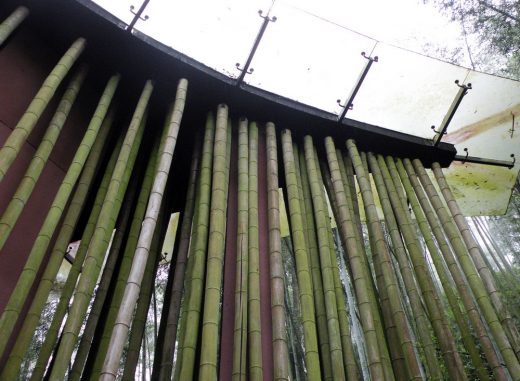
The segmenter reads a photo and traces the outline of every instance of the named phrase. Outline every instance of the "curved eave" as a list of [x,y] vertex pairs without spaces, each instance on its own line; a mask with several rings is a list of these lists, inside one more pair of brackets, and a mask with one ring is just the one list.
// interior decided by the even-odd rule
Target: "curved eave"
[[214,108],[217,103],[228,103],[232,110],[240,110],[240,115],[246,115],[250,120],[271,121],[281,128],[290,128],[295,132],[303,134],[309,132],[316,138],[331,135],[338,139],[354,138],[363,150],[405,157],[418,157],[428,167],[434,160],[447,167],[457,154],[454,145],[442,142],[438,147],[433,147],[431,140],[348,119],[339,124],[335,115],[246,84],[236,87],[234,80],[175,50],[137,31],[130,33],[121,27],[122,22],[90,0],[31,0],[23,2],[8,0],[0,8],[0,13],[6,15],[16,4],[24,3],[32,10],[27,22],[32,28],[36,28],[45,41],[51,41],[54,48],[63,51],[72,40],[80,36],[87,38],[88,46],[84,58],[100,72],[119,71],[126,80],[141,84],[148,78],[152,78],[165,95],[171,94],[178,77],[186,77],[190,83],[189,101],[193,99],[201,113]]

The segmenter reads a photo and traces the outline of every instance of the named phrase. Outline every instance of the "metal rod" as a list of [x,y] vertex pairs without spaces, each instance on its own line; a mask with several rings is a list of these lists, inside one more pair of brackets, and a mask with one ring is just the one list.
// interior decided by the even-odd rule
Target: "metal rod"
[[130,7],[130,12],[134,14],[134,17],[131,22],[128,26],[126,30],[131,33],[136,23],[140,20],[145,21],[150,17],[146,16],[142,17],[141,16],[148,4],[150,0],[144,0],[137,12],[134,12],[134,7],[132,4]]
[[456,155],[453,160],[456,161],[460,161],[464,163],[466,162],[473,163],[488,165],[511,168],[513,168],[515,164],[516,160],[515,155],[511,153],[512,161],[507,161],[491,159],[477,157],[465,155]]
[[436,134],[433,139],[434,141],[433,146],[437,147],[440,142],[441,142],[442,138],[446,133],[448,127],[463,98],[467,93],[469,89],[473,89],[471,83],[466,84],[468,85],[459,84],[459,80],[455,80],[455,84],[459,87],[459,89],[452,103],[441,124],[440,128],[436,132]]
[[[378,56],[373,57],[367,56],[365,52],[363,52],[360,54],[368,60],[355,85],[349,97],[347,102],[344,106],[343,111],[337,121],[341,123],[345,117],[347,112],[353,108],[353,103],[354,99],[358,92],[363,82],[371,67],[373,62],[378,62]],[[342,106],[339,99],[336,101]]]
[[257,35],[251,51],[250,52],[245,64],[243,68],[240,68],[240,64],[236,63],[237,69],[241,72],[239,76],[236,81],[236,86],[240,86],[243,81],[246,74],[251,74],[254,70],[253,68],[249,69],[251,63],[258,47],[267,27],[270,22],[274,22],[278,19],[275,17],[269,17],[269,15],[265,16],[262,15],[262,10],[259,10],[258,12],[260,16],[264,19]]

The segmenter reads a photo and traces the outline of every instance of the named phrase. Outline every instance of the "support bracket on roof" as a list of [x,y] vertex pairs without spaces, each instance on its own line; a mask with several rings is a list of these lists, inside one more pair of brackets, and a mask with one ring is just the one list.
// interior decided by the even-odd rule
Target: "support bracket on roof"
[[372,56],[367,56],[365,52],[362,52],[361,55],[368,60],[358,79],[355,85],[347,99],[348,99],[345,105],[341,105],[341,100],[338,98],[337,102],[343,109],[341,114],[338,119],[338,121],[340,124],[345,117],[348,111],[353,109],[353,103],[354,99],[358,92],[361,86],[373,63],[374,62],[378,62],[378,56],[370,57]]
[[432,128],[436,133],[433,139],[433,146],[437,147],[440,142],[445,134],[447,134],[447,129],[461,102],[463,98],[472,87],[471,83],[465,84],[459,84],[459,80],[455,80],[455,84],[459,87],[459,89],[441,124],[440,128],[437,131],[433,125]]
[[246,74],[250,74],[255,70],[249,67],[251,63],[262,38],[264,34],[268,24],[271,22],[276,22],[277,19],[276,16],[270,17],[268,13],[265,17],[263,14],[263,10],[259,10],[258,13],[261,18],[263,18],[263,22],[261,26],[245,64],[243,68],[240,68],[240,63],[236,63],[236,68],[240,71],[240,75],[237,79],[235,84],[237,87],[241,85],[243,81]]
[[135,15],[131,22],[128,26],[126,30],[131,33],[135,25],[139,20],[144,21],[148,20],[149,16],[148,15],[142,16],[142,14],[147,6],[150,0],[144,0],[136,13],[134,10],[135,8],[132,4],[130,7],[130,12]]
[[510,169],[514,167],[516,160],[515,155],[511,154],[512,161],[506,161],[491,159],[481,158],[479,157],[469,156],[468,148],[464,148],[465,155],[456,155],[454,158],[455,161],[460,161],[463,163],[472,163],[488,165],[506,167]]

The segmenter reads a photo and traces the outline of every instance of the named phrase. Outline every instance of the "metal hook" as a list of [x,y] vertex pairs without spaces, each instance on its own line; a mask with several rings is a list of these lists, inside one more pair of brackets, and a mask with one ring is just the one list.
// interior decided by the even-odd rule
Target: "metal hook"
[[143,17],[137,12],[134,11],[135,7],[132,5],[130,5],[130,12],[136,16],[138,16],[140,20],[145,21],[149,19],[149,17],[150,16],[146,15]]
[[472,89],[472,85],[471,83],[465,84],[460,84],[460,82],[457,78],[457,80],[455,80],[455,84],[459,87],[467,90],[468,89]]
[[[248,74],[252,74],[254,72],[254,68],[251,68],[249,69],[244,73]],[[240,68],[240,63],[236,63],[236,67],[239,71],[244,72],[244,69]]]
[[463,160],[462,161],[463,165],[465,163],[468,157],[469,153],[468,148],[466,148],[462,149],[466,152],[466,154]]
[[[340,99],[337,99],[337,102],[340,107],[344,108],[347,106],[343,104],[342,104]],[[349,104],[348,106],[348,110],[352,110],[354,106],[353,104]]]
[[447,133],[447,131],[443,131],[438,131],[436,130],[434,125],[433,124],[430,128],[436,133],[438,134],[442,134],[440,133],[442,132],[443,135],[446,135]]
[[513,159],[511,165],[510,169],[511,168],[513,168],[516,162],[516,158],[514,154],[512,154],[509,156]]
[[372,56],[367,56],[366,52],[362,51],[364,52],[361,52],[361,55],[365,58],[369,60],[374,62],[378,62],[378,56],[370,57]]
[[259,10],[258,13],[260,17],[267,20],[271,22],[275,22],[277,21],[277,17],[276,16],[270,17],[269,18],[269,14],[265,16],[263,16],[263,11],[261,10]]

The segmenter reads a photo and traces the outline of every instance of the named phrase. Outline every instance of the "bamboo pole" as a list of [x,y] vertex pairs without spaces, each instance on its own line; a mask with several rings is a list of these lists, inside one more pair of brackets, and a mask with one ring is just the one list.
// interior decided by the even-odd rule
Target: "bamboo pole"
[[483,315],[488,324],[497,345],[503,357],[509,371],[513,379],[520,379],[520,365],[503,327],[494,309],[489,296],[482,281],[477,272],[465,246],[459,235],[459,231],[453,221],[452,217],[447,212],[420,161],[416,158],[412,163],[428,195],[430,201],[437,214],[455,252],[459,263],[465,275],[471,289]]
[[[378,295],[372,274],[365,247],[359,210],[358,197],[355,184],[354,169],[350,156],[346,153],[343,155],[339,149],[336,149],[336,155],[345,193],[346,204],[351,220],[355,225],[354,235],[358,243],[361,253],[360,257],[363,262],[363,267],[366,274],[366,278],[371,286],[367,291],[370,295],[370,300],[379,349],[386,377],[390,378],[394,377],[393,372],[396,372],[395,377],[399,378],[403,378],[405,369],[404,358],[396,339],[395,324],[389,313],[385,312],[384,322],[386,326],[386,331],[383,330],[383,326],[380,309],[377,301]],[[381,289],[379,295],[383,311],[388,311],[388,298],[386,294],[386,289]],[[385,331],[388,336],[388,341],[391,347],[391,357],[386,342]],[[393,368],[390,359],[394,364]],[[332,141],[332,147],[335,147]],[[346,261],[346,265],[350,262]]]
[[248,291],[248,256],[249,238],[248,234],[249,218],[248,212],[249,202],[249,153],[248,122],[246,118],[241,118],[239,122],[238,139],[238,173],[237,228],[237,249],[236,272],[235,299],[234,333],[233,352],[233,361],[232,380],[245,380],[247,376],[247,343],[248,311],[247,307]]
[[7,39],[25,19],[29,15],[29,10],[24,6],[18,6],[0,25],[0,48]]
[[[170,215],[165,210],[164,204],[160,212],[158,219],[159,224],[164,226],[159,226],[155,229],[150,247],[150,252],[145,266],[143,278],[133,320],[131,327],[123,372],[121,379],[123,381],[131,381],[135,379],[135,373],[141,348],[141,342],[147,340],[147,335],[145,334],[147,318],[152,294],[155,288],[155,278],[160,260],[160,254],[161,246],[166,230]],[[153,339],[158,339],[155,335]]]
[[[184,214],[180,231],[180,237],[175,268],[173,275],[173,281],[166,326],[164,333],[165,339],[160,359],[160,366],[158,379],[162,381],[171,380],[174,352],[176,339],[178,335],[178,327],[181,303],[185,279],[187,271],[186,266],[191,238],[192,224],[192,220],[194,216],[195,198],[195,193],[198,175],[200,171],[199,167],[201,152],[201,145],[196,140],[191,161],[190,176],[188,184]],[[192,226],[196,226],[195,222]]]
[[320,363],[316,331],[315,311],[310,268],[305,240],[304,229],[300,205],[297,181],[297,175],[295,169],[295,159],[292,147],[291,131],[285,129],[282,133],[282,148],[287,192],[291,223],[291,230],[296,262],[300,301],[301,305],[302,323],[304,335],[305,351],[305,361],[309,380],[321,380]]
[[87,198],[89,190],[93,181],[96,169],[102,156],[107,136],[112,124],[113,116],[111,112],[105,119],[83,169],[73,197],[68,208],[45,269],[43,273],[29,309],[25,317],[24,322],[4,368],[0,374],[0,378],[11,379],[18,373],[25,353],[29,346],[39,322],[41,315],[59,269],[63,260],[63,254],[71,240],[74,231]]
[[360,243],[356,237],[357,228],[351,216],[347,205],[346,196],[346,190],[342,180],[335,148],[331,138],[327,137],[325,141],[327,156],[337,207],[338,217],[337,222],[347,254],[356,295],[365,339],[370,372],[372,380],[384,380],[385,376],[375,327],[371,296],[369,291],[371,288],[371,280],[369,280],[368,271],[365,267],[365,261],[362,257],[363,253]]
[[[93,204],[89,216],[86,226],[83,231],[78,249],[73,263],[62,291],[51,323],[47,331],[44,342],[41,348],[31,377],[31,381],[36,381],[42,379],[55,346],[64,318],[69,306],[69,302],[72,296],[83,265],[87,250],[89,244],[102,206],[121,146],[122,140],[119,140],[113,150],[108,163],[106,167]],[[40,315],[35,313],[31,319],[34,319],[33,325],[36,327],[38,323]],[[46,281],[51,288],[55,277],[50,277]],[[34,331],[35,327],[31,332],[31,336]],[[43,305],[38,308],[43,308]]]
[[432,169],[441,191],[464,242],[475,267],[489,296],[492,304],[518,359],[520,358],[520,335],[508,309],[507,305],[504,304],[491,272],[483,260],[479,246],[472,234],[470,229],[458,205],[444,176],[442,169],[438,163],[432,163]]
[[302,220],[306,233],[305,235],[309,257],[308,261],[311,267],[311,277],[315,306],[316,320],[323,380],[332,379],[332,363],[330,349],[329,334],[328,330],[322,277],[318,247],[316,226],[313,211],[312,198],[306,161],[304,152],[293,143],[293,150],[295,157],[299,157],[299,162],[295,159],[295,167],[300,195],[300,202],[302,213]]
[[121,264],[119,267],[117,278],[109,309],[106,317],[103,323],[103,328],[99,344],[96,349],[90,371],[90,379],[96,379],[99,377],[110,339],[115,321],[121,302],[130,271],[141,227],[152,185],[154,172],[156,167],[156,154],[158,143],[151,150],[156,153],[150,156],[146,167],[140,190],[134,210],[131,224],[126,241]]
[[208,239],[208,232],[210,208],[210,196],[212,185],[212,170],[215,130],[215,122],[212,114],[208,113],[206,122],[200,173],[197,188],[195,218],[195,223],[187,270],[188,276],[186,280],[184,301],[185,313],[181,315],[181,321],[178,337],[179,347],[175,369],[174,380],[192,379],[198,340],[202,294],[206,265],[206,254]]
[[76,381],[80,379],[88,356],[91,350],[96,329],[99,332],[98,324],[114,277],[114,273],[121,254],[122,245],[126,236],[128,225],[136,196],[138,176],[134,176],[129,185],[129,189],[125,197],[116,226],[116,230],[114,234],[105,265],[95,294],[95,298],[89,313],[87,321],[81,337],[76,355],[69,374],[68,381]]
[[414,277],[411,266],[408,260],[407,253],[398,226],[394,212],[400,210],[392,207],[389,194],[395,191],[388,181],[390,181],[381,162],[382,157],[378,154],[377,158],[372,154],[368,152],[368,159],[378,194],[384,214],[387,229],[391,239],[393,252],[399,265],[399,269],[403,280],[407,296],[411,305],[412,313],[416,326],[416,333],[420,341],[428,371],[429,379],[438,380],[443,379],[440,367],[437,359],[436,348],[431,338],[431,332],[430,323],[426,316],[419,292],[416,286]]
[[8,137],[0,151],[0,182],[2,181],[6,173],[17,156],[23,144],[31,132],[59,86],[83,50],[86,43],[84,38],[78,38],[60,60],[43,83],[41,87],[31,102],[26,111]]
[[316,223],[319,248],[319,257],[321,268],[323,284],[324,297],[326,309],[327,323],[330,347],[330,353],[332,365],[332,375],[334,380],[345,380],[345,376],[343,360],[343,351],[340,331],[333,271],[332,267],[334,262],[331,261],[331,252],[329,230],[327,226],[328,216],[327,209],[323,195],[323,183],[319,181],[318,171],[312,138],[308,134],[304,139],[306,161],[313,204],[314,215]]
[[229,174],[229,161],[228,152],[231,145],[230,136],[231,130],[228,121],[228,107],[221,103],[218,107],[216,124],[211,204],[210,227],[208,242],[207,269],[204,299],[204,309],[202,325],[199,373],[199,380],[216,380],[218,376],[218,352],[221,312],[220,307],[222,296],[221,291],[222,285],[225,244],[227,197]]
[[65,91],[53,117],[50,122],[40,144],[35,152],[22,180],[18,186],[7,207],[4,211],[0,220],[0,253],[27,202],[44,168],[65,123],[79,91],[85,78],[87,71],[86,66],[82,66],[74,75]]
[[126,191],[129,179],[124,179],[125,172],[131,172],[133,168],[144,130],[146,117],[145,116],[147,106],[153,87],[152,83],[148,81],[144,88],[126,134],[100,214],[97,224],[88,249],[81,277],[74,295],[74,300],[68,315],[56,356],[56,360],[49,379],[53,381],[63,379],[69,361],[77,341],[82,321],[85,316],[106,251],[120,206],[121,200]]
[[143,278],[151,244],[163,198],[164,191],[168,178],[184,108],[188,83],[186,79],[180,79],[178,86],[171,118],[167,126],[169,132],[164,135],[159,155],[153,184],[141,230],[129,277],[118,314],[114,326],[110,342],[99,380],[115,380],[119,363],[132,319],[132,315],[139,295],[140,285]]
[[281,254],[280,218],[279,203],[278,178],[278,160],[275,124],[268,122],[266,126],[267,177],[268,217],[270,271],[271,283],[271,304],[273,348],[274,381],[289,381],[290,370],[286,328],[286,316],[284,296],[285,288],[283,260]]
[[396,219],[402,234],[413,265],[420,290],[421,290],[426,307],[429,314],[431,323],[444,359],[449,374],[452,379],[466,379],[461,358],[456,350],[456,346],[454,338],[449,327],[446,315],[444,313],[431,276],[428,271],[428,267],[423,255],[421,247],[418,241],[415,228],[407,218],[406,213],[402,208],[402,204],[392,183],[389,178],[390,176],[385,169],[384,161],[380,162],[384,165],[383,170],[385,183],[391,190],[388,195],[390,199],[391,204],[395,211]]
[[[347,380],[357,380],[359,377],[359,371],[352,342],[349,318],[349,314],[346,302],[346,296],[344,292],[339,270],[338,259],[336,255],[337,250],[329,215],[329,220],[327,225],[327,229],[329,233],[329,245],[331,248],[331,262],[334,264],[333,269],[334,283],[339,322],[340,326],[340,332],[343,351],[342,351],[345,370]],[[333,187],[330,172],[325,162],[320,160],[320,168],[323,175],[320,180],[325,186],[326,191],[322,193],[325,200],[328,194],[332,196],[330,202],[334,217],[336,220],[338,217],[336,202],[333,191]]]
[[258,128],[255,122],[249,123],[249,160],[248,219],[248,284],[248,325],[247,329],[248,333],[249,365],[249,379],[259,381],[263,379],[261,330],[260,311],[260,292],[259,253],[258,188]]
[[[379,289],[385,288],[388,295],[388,299],[391,314],[396,325],[396,332],[403,353],[408,376],[410,380],[422,379],[420,366],[415,355],[415,351],[412,337],[407,324],[406,316],[401,303],[397,281],[391,265],[391,259],[386,244],[383,231],[377,213],[369,181],[356,146],[352,140],[347,140],[347,147],[354,166],[354,168],[362,196],[369,229],[370,239],[373,244],[372,248],[374,256],[374,261],[379,261],[379,266],[381,266],[382,277]],[[372,155],[368,154],[368,160],[373,159]]]
[[[75,185],[79,177],[105,117],[120,77],[114,76],[109,82],[99,102],[98,106],[63,180],[60,186],[28,257],[25,265],[0,319],[0,332],[12,332],[18,318],[29,293],[55,230],[60,220]],[[7,343],[8,335],[0,335],[0,354],[4,351]]]
[[[440,280],[442,286],[454,316],[454,318],[460,330],[463,343],[471,358],[471,360],[477,371],[479,379],[483,381],[489,379],[486,369],[476,346],[467,321],[464,317],[455,291],[452,286],[454,282],[448,273],[438,248],[436,244],[427,220],[413,187],[411,180],[405,169],[401,159],[397,159],[395,164],[392,157],[387,156],[386,161],[391,175],[393,179],[401,179],[403,185],[417,222],[422,234]],[[484,348],[485,342],[490,342],[484,327],[477,312],[470,297],[470,303],[463,297],[462,299],[467,309],[470,320],[475,317],[477,321],[473,323],[478,337],[481,341]],[[441,234],[438,240],[439,246],[442,250],[451,251]],[[488,362],[492,368],[494,363],[490,358]],[[491,353],[496,358],[491,344]],[[414,176],[413,180],[417,180]],[[473,308],[469,307],[473,304]]]

